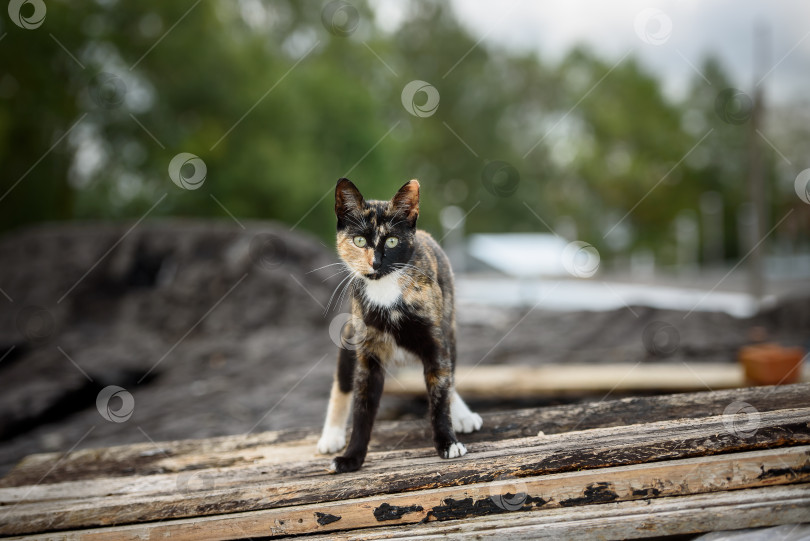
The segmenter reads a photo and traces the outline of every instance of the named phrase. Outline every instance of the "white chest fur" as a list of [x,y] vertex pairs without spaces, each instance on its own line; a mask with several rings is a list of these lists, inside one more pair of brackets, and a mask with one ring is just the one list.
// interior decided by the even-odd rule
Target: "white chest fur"
[[394,272],[374,281],[364,277],[365,287],[364,295],[368,302],[378,306],[387,308],[393,306],[401,296],[402,292],[398,282],[399,272]]

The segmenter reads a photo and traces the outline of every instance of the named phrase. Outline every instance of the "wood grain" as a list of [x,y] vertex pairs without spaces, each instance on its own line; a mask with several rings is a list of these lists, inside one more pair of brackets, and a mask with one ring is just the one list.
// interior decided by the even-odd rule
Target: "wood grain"
[[342,540],[422,539],[427,540],[495,537],[506,540],[536,539],[546,541],[586,541],[648,538],[780,525],[806,523],[810,514],[810,484],[759,488],[712,494],[707,494],[593,505],[582,508],[554,509],[533,513],[517,513],[504,516],[475,518],[462,521],[441,522],[344,532],[333,532],[327,535],[308,536],[307,541]]
[[133,541],[144,539],[210,540],[317,533],[327,531],[352,530],[436,521],[455,521],[478,517],[509,517],[508,524],[520,523],[523,514],[536,514],[549,509],[586,507],[606,503],[744,489],[748,488],[810,482],[810,445],[790,449],[758,451],[595,470],[497,481],[407,493],[346,500],[325,504],[308,505],[183,520],[64,533],[62,539],[89,541]]
[[[276,431],[254,434],[158,443],[158,449],[151,443],[96,449],[79,450],[68,455],[54,453],[30,455],[0,481],[0,488],[100,478],[134,477],[253,465],[257,463],[284,462],[291,455],[297,458],[312,455],[319,433],[319,427]],[[548,435],[573,431],[688,418],[698,418],[721,415],[732,402],[744,402],[763,412],[786,408],[810,407],[810,383],[783,386],[759,387],[721,391],[630,398],[561,406],[483,413],[484,425],[481,431],[460,436],[465,444],[533,436],[541,431]],[[372,436],[371,451],[383,451],[419,449],[430,446],[431,435],[427,420],[376,422]]]
[[[139,479],[140,484],[134,493],[129,488],[133,479],[99,479],[86,481],[83,487],[69,482],[59,485],[0,489],[0,501],[6,509],[0,515],[0,534],[17,534],[213,515],[321,503],[379,495],[492,482],[507,476],[520,478],[587,469],[593,469],[744,451],[810,444],[810,407],[766,412],[760,412],[756,433],[742,436],[734,431],[734,423],[744,421],[740,416],[718,416],[603,428],[539,437],[518,438],[470,445],[469,454],[460,459],[447,461],[438,458],[431,449],[372,452],[363,470],[351,474],[331,475],[324,471],[328,459],[317,456],[282,463],[207,470],[204,478],[183,485],[178,474],[161,474]],[[62,491],[60,499],[47,499],[56,489]]]

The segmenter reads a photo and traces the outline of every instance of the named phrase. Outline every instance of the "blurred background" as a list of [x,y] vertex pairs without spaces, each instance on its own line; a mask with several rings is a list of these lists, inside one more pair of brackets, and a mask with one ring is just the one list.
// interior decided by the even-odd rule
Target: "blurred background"
[[[163,2],[11,0],[0,25],[0,474],[26,453],[303,426],[321,423],[335,357],[334,321],[342,312],[340,283],[325,266],[335,262],[333,192],[336,178],[349,176],[368,198],[388,199],[410,177],[423,186],[419,224],[440,240],[455,265],[459,298],[461,366],[668,362],[688,373],[692,363],[734,363],[740,346],[765,341],[806,348],[810,332],[810,71],[810,5],[800,2],[511,2],[210,0]],[[472,402],[480,409],[584,399],[532,394],[518,396],[505,390],[503,397]],[[419,396],[393,392],[380,415],[391,419],[424,414]]]

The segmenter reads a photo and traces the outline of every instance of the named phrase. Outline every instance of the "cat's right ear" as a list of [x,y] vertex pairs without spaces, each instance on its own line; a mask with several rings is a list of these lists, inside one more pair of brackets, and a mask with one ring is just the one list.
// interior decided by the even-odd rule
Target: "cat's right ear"
[[342,178],[338,180],[335,192],[335,212],[338,219],[339,228],[345,217],[353,214],[358,216],[365,203],[363,197],[355,185],[348,178]]

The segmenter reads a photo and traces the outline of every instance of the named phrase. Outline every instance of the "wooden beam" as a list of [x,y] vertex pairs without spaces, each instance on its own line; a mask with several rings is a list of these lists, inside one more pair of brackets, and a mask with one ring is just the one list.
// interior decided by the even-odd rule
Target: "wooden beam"
[[134,541],[142,539],[213,540],[300,534],[390,526],[394,524],[415,524],[431,521],[454,521],[476,517],[510,516],[506,523],[513,525],[525,514],[534,515],[550,509],[581,507],[625,501],[697,494],[785,484],[810,482],[810,446],[751,452],[542,476],[498,480],[491,482],[350,500],[217,516],[64,533],[62,538],[78,541]]
[[[0,481],[0,488],[38,484],[52,485],[64,482],[122,477],[131,478],[126,482],[138,487],[139,480],[131,479],[158,474],[187,473],[216,468],[235,468],[260,464],[281,463],[312,455],[319,433],[319,428],[304,428],[204,439],[167,442],[136,444],[109,448],[80,450],[69,454],[51,453],[28,456]],[[461,436],[465,444],[532,436],[541,431],[548,435],[580,430],[690,418],[698,418],[721,415],[731,403],[747,403],[760,412],[789,408],[810,407],[810,383],[783,386],[759,387],[721,391],[629,398],[560,406],[482,413],[484,425],[481,431]],[[376,451],[408,450],[428,447],[431,441],[431,430],[426,420],[405,420],[401,421],[382,421],[375,424],[370,449]]]
[[[753,428],[744,414],[716,416],[697,420],[681,420],[596,429],[548,436],[519,438],[471,445],[466,456],[456,460],[442,460],[430,449],[371,452],[362,471],[334,476],[325,472],[329,458],[312,455],[287,463],[211,470],[195,483],[184,483],[178,474],[149,476],[139,480],[138,490],[133,494],[128,488],[133,479],[91,480],[84,497],[75,497],[80,487],[70,484],[0,489],[0,534],[16,534],[214,515],[298,505],[315,504],[339,500],[496,481],[504,477],[527,477],[587,469],[592,469],[785,446],[810,444],[810,407],[760,413]],[[54,491],[61,491],[63,499],[47,500]]]
[[[563,364],[532,366],[508,365],[482,365],[471,368],[459,367],[455,379],[456,388],[464,398],[508,398],[534,396],[557,396],[612,392],[623,393],[644,391],[653,392],[696,391],[706,389],[717,390],[744,387],[746,383],[743,368],[737,363],[642,363],[622,364]],[[421,370],[409,367],[401,369],[386,380],[385,392],[392,395],[407,396],[423,396],[425,392],[424,377]],[[809,381],[806,372],[803,381]]]

